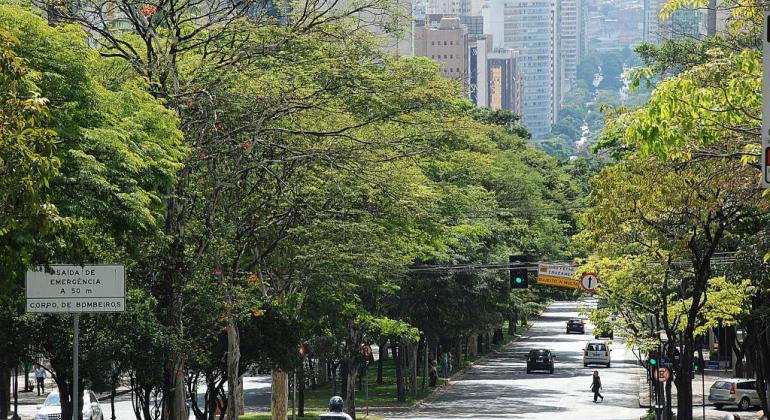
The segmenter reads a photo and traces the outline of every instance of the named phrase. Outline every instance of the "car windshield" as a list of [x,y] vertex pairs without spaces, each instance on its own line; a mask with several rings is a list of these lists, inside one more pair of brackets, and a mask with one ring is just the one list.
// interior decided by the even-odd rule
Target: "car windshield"
[[605,344],[599,343],[592,343],[588,345],[587,350],[592,351],[601,351],[605,350]]
[[548,351],[546,350],[532,350],[530,353],[531,356],[540,356],[547,355]]
[[730,389],[732,385],[731,383],[724,381],[717,381],[714,385],[715,388],[720,389]]
[[575,324],[579,324],[582,322],[579,320],[571,320],[568,322]]
[[58,393],[51,393],[53,394],[49,394],[47,398],[45,399],[44,404],[46,406],[56,406],[60,405],[60,398]]

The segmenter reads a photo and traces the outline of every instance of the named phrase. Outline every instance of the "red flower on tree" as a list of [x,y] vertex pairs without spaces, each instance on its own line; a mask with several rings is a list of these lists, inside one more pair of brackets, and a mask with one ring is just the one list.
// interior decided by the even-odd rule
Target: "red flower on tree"
[[140,10],[142,14],[146,17],[150,16],[156,13],[157,11],[157,6],[153,5],[149,5],[142,7]]

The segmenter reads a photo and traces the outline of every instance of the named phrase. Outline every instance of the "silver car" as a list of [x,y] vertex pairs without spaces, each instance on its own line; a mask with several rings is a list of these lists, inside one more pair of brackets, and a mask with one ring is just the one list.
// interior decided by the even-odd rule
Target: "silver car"
[[[38,407],[34,420],[62,420],[62,416],[59,392],[54,391],[49,394],[42,405]],[[83,407],[82,411],[84,420],[103,420],[103,413],[98,400],[93,392],[86,390],[83,393]]]
[[611,359],[610,354],[611,350],[606,342],[588,342],[583,350],[583,359],[584,367],[586,367],[590,364],[598,364],[605,365],[608,369],[611,365]]
[[726,405],[737,405],[740,410],[747,410],[753,406],[758,406],[760,402],[758,394],[755,387],[755,380],[735,378],[733,379],[719,379],[711,386],[708,399],[714,405],[716,409],[720,409]]

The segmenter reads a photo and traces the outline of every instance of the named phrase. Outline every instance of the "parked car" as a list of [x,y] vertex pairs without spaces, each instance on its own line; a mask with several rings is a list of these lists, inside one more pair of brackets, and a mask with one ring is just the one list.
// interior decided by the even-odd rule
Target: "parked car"
[[566,326],[566,333],[568,334],[571,332],[579,332],[580,334],[584,334],[584,322],[580,319],[571,319],[567,321]]
[[716,409],[720,409],[726,405],[737,405],[740,410],[747,410],[751,407],[760,405],[760,400],[756,388],[756,384],[755,380],[738,378],[728,379],[722,379],[720,378],[711,385],[708,400],[713,403]]
[[594,329],[594,335],[595,339],[606,338],[613,340],[614,340],[614,334],[612,329],[604,330],[606,329]]
[[527,360],[527,366],[526,371],[528,374],[535,370],[546,371],[552,374],[554,373],[555,356],[550,350],[544,349],[533,349],[528,353]]
[[583,350],[583,359],[584,367],[586,367],[590,364],[599,364],[604,365],[609,368],[611,365],[611,355],[610,357],[611,350],[606,342],[588,342]]
[[[62,420],[62,415],[59,392],[54,391],[49,394],[41,406],[39,405],[34,420]],[[83,390],[83,406],[82,411],[84,420],[103,420],[103,412],[95,394],[88,390]]]

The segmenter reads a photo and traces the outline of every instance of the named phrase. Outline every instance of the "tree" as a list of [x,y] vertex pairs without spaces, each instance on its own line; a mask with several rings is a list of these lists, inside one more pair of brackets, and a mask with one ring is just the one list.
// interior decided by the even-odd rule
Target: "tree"
[[[22,338],[17,320],[21,285],[18,279],[33,261],[38,238],[57,228],[58,214],[49,197],[51,180],[58,173],[59,161],[54,154],[55,133],[45,128],[44,123],[47,110],[47,100],[41,97],[27,64],[15,51],[19,48],[19,39],[5,30],[0,30],[0,101],[4,104],[0,108],[0,247],[3,251],[0,255],[0,298],[0,326],[5,337]],[[10,370],[17,365],[27,344],[21,340],[5,339],[1,347],[0,372],[0,416],[7,417],[10,409]]]
[[[17,287],[12,298],[18,299],[23,271],[30,266],[55,262],[79,262],[112,260],[119,255],[140,250],[140,243],[151,241],[162,222],[157,189],[171,186],[183,152],[176,117],[136,85],[126,84],[114,89],[107,89],[92,77],[97,65],[97,56],[88,46],[83,32],[73,27],[51,29],[41,17],[4,5],[0,10],[0,23],[21,42],[12,48],[15,55],[26,62],[29,69],[38,76],[26,86],[49,100],[45,120],[38,120],[39,101],[29,103],[26,110],[30,127],[13,140],[31,141],[37,134],[34,125],[39,124],[51,141],[56,133],[57,148],[50,147],[38,160],[41,186],[45,189],[45,214],[28,206],[29,214],[37,219],[35,241],[19,242],[21,253],[14,262],[16,270],[11,279]],[[73,409],[66,375],[56,375],[62,393],[63,413],[66,417]],[[65,339],[40,350],[50,353],[69,350]],[[49,230],[44,217],[56,216],[57,230]],[[42,151],[43,139],[37,144],[30,143],[29,152]],[[66,354],[60,354],[57,364],[62,370]],[[30,189],[34,184],[31,179],[18,185]],[[51,316],[49,326],[65,320]],[[19,197],[31,197],[30,192],[19,191]],[[19,90],[19,99],[24,98],[25,91]]]

